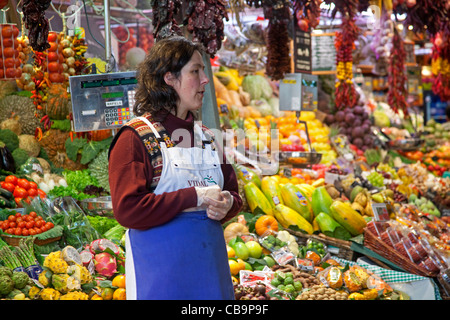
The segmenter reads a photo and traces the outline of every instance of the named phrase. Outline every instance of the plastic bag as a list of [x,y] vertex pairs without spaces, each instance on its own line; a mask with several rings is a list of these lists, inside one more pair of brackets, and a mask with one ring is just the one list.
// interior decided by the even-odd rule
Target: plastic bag
[[64,226],[64,237],[65,245],[70,245],[78,249],[82,249],[87,244],[91,243],[93,240],[101,238],[100,234],[93,228],[84,212],[72,197],[62,197],[54,199],[50,206],[51,217],[55,224],[57,223]]
[[30,157],[24,164],[20,166],[16,173],[19,174],[24,174],[28,175],[34,172],[35,172],[41,176],[44,174],[43,169],[38,159],[34,157]]

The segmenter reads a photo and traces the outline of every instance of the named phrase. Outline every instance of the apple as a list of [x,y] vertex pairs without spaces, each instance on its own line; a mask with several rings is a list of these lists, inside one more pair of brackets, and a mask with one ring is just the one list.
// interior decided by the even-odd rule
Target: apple
[[246,242],[245,244],[249,251],[249,256],[256,259],[260,258],[262,253],[262,249],[261,245],[257,242],[253,240]]

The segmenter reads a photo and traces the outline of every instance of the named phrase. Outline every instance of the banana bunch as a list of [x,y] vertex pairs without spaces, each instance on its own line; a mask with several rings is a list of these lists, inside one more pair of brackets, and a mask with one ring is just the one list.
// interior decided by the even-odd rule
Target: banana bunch
[[361,188],[357,194],[354,197],[352,201],[351,206],[354,210],[358,211],[361,215],[364,215],[373,216],[372,207],[371,209],[372,201],[372,200],[368,190],[364,188]]

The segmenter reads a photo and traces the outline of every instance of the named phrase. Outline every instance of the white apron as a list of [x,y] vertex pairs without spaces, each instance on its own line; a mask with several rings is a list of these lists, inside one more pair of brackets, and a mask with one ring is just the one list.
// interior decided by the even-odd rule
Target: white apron
[[[128,229],[126,239],[126,278],[127,300],[139,300],[160,299],[169,300],[234,299],[234,293],[228,261],[222,226],[219,222],[208,218],[204,208],[190,208],[175,216],[172,220],[162,225],[144,230]],[[163,160],[163,168],[159,182],[154,193],[160,194],[194,186],[208,186],[216,184],[223,188],[223,176],[220,165],[221,162],[217,151],[213,151],[210,144],[206,144],[204,149],[199,147],[187,148],[173,147],[167,148],[165,142],[160,142],[161,151]],[[150,122],[145,117],[140,117],[152,130],[157,138],[161,137]],[[199,125],[194,125],[194,131],[205,141],[204,135]]]

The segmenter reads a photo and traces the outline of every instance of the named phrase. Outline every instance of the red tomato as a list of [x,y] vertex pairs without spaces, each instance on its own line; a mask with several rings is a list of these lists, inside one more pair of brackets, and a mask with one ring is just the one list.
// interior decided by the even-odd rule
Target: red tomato
[[58,37],[56,32],[49,32],[48,35],[48,42],[55,42],[57,41],[57,37]]
[[8,219],[10,222],[13,221],[15,222],[17,218],[16,217],[15,215],[10,215],[9,214]]
[[29,229],[29,233],[30,237],[31,235],[35,235],[36,233],[34,229]]
[[38,187],[37,183],[36,183],[33,181],[29,181],[30,187],[30,188],[37,189],[38,189]]
[[35,222],[34,221],[30,221],[26,223],[26,228],[29,229],[33,228],[35,224]]
[[22,236],[28,236],[30,234],[28,229],[22,229]]
[[59,72],[60,66],[61,65],[57,62],[51,62],[48,64],[48,68],[49,72]]
[[30,184],[28,180],[23,178],[17,180],[17,184],[18,186],[24,188],[22,189],[28,190],[30,188]]
[[44,225],[46,226],[48,230],[54,227],[54,224],[52,222],[48,222]]
[[20,228],[25,228],[27,223],[25,221],[21,221],[17,223],[17,226]]
[[53,52],[57,51],[58,47],[58,44],[55,42],[50,42],[49,45],[50,43],[50,48],[48,50],[49,52]]
[[18,228],[20,227],[16,228],[14,234],[17,235],[22,235],[22,228]]
[[27,190],[17,185],[13,193],[14,197],[19,198],[25,198],[29,195],[28,194]]
[[9,175],[7,176],[6,176],[4,181],[7,182],[9,182],[15,185],[17,185],[17,180],[19,179],[15,176],[13,175]]
[[14,221],[10,221],[9,223],[9,227],[11,228],[15,228],[17,225],[18,224]]
[[40,229],[42,233],[47,231],[47,228],[44,226],[43,225]]
[[20,207],[21,205],[22,198],[18,197],[16,197],[14,198],[17,205],[18,206]]
[[15,216],[18,218],[23,216],[22,215],[20,212],[16,212]]
[[8,228],[5,232],[9,234],[13,234],[14,232],[14,228]]
[[32,216],[28,215],[25,217],[25,219],[28,223],[29,222],[33,221],[34,223],[34,218]]
[[37,213],[33,211],[32,210],[29,214],[29,216],[33,217],[31,218],[36,218],[37,217]]
[[45,222],[42,220],[38,220],[35,222],[35,226],[38,228],[41,228],[44,224]]
[[37,189],[33,188],[29,188],[28,191],[28,195],[31,197],[36,197],[34,196],[38,195]]
[[48,57],[47,55],[48,61],[58,61],[59,57],[57,52],[48,52]]
[[2,229],[5,230],[9,228],[9,222],[8,220],[4,220],[2,223]]
[[36,233],[37,234],[43,233],[42,232],[40,228],[36,228],[36,226],[34,229]]
[[14,192],[15,187],[16,187],[13,183],[4,181],[1,186],[4,189],[10,192]]
[[46,198],[46,193],[40,189],[37,189],[38,194],[40,198]]

